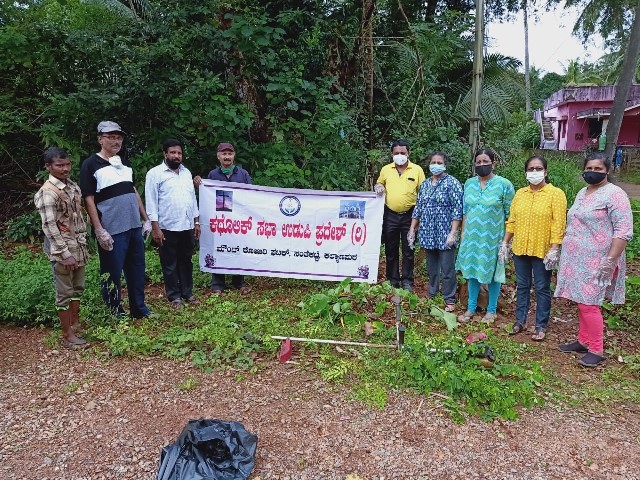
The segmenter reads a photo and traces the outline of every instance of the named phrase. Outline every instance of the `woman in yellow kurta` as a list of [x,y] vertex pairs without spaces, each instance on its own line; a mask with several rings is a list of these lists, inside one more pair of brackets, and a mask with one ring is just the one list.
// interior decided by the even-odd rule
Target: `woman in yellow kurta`
[[535,331],[531,339],[539,341],[544,339],[550,315],[551,301],[550,281],[551,277],[551,270],[557,266],[559,259],[559,251],[566,225],[566,214],[567,204],[565,192],[547,182],[547,162],[542,156],[532,156],[525,164],[525,171],[529,186],[519,189],[516,193],[511,206],[510,215],[506,225],[506,232],[500,250],[500,257],[504,262],[508,257],[509,249],[508,242],[513,238],[512,249],[517,281],[517,296],[516,321],[511,328],[511,335],[524,331],[530,305],[531,280],[533,275],[537,303]]

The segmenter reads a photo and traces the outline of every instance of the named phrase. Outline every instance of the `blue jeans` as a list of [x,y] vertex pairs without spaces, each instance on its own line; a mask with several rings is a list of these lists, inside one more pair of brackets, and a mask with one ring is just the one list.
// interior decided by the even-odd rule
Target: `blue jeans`
[[524,325],[526,322],[530,305],[530,295],[532,275],[536,292],[537,305],[536,310],[536,329],[546,329],[549,321],[551,306],[551,292],[550,288],[551,272],[545,269],[543,259],[537,257],[522,255],[513,255],[517,282],[517,295],[516,318],[517,323]]
[[455,304],[456,300],[457,280],[455,266],[456,251],[454,248],[447,250],[426,249],[426,256],[427,268],[429,279],[429,294],[431,298],[438,294],[440,280],[442,280],[442,294],[447,304]]
[[133,318],[141,318],[147,316],[151,313],[144,301],[145,269],[145,247],[141,228],[135,228],[112,236],[113,240],[113,250],[107,251],[98,246],[98,250],[100,262],[101,284],[101,291],[104,302],[114,314],[123,313],[121,302],[121,276],[124,270],[129,300],[130,313]]

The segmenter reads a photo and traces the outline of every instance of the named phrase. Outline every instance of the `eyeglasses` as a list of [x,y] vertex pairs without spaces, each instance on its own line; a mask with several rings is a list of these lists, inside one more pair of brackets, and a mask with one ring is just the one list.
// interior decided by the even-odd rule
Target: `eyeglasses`
[[106,139],[112,141],[122,140],[124,138],[120,135],[101,135],[101,137]]
[[545,168],[543,167],[530,167],[525,171],[530,172],[540,172],[545,170]]

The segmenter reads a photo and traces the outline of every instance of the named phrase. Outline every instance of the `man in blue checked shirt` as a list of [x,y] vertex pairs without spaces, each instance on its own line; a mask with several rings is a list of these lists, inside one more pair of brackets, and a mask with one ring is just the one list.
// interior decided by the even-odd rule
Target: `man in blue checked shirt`
[[167,297],[173,308],[180,308],[183,303],[200,304],[199,300],[193,294],[193,271],[192,258],[196,241],[201,233],[198,207],[191,173],[183,164],[183,145],[179,140],[169,139],[163,143],[164,161],[147,172],[145,186],[146,210],[152,225],[152,237],[154,244],[158,247]]

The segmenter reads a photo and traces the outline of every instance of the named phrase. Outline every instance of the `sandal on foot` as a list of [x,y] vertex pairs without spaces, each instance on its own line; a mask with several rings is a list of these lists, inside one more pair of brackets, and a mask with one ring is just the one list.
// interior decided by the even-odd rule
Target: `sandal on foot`
[[459,323],[466,324],[464,323],[469,323],[472,319],[474,317],[475,313],[469,311],[465,311],[463,314],[459,315],[457,319]]
[[544,340],[545,336],[546,336],[545,331],[544,329],[540,328],[536,328],[534,333],[531,338],[535,341],[540,341]]
[[581,358],[578,362],[581,365],[585,367],[592,368],[597,366],[601,364],[605,361],[605,358],[592,352],[589,352]]
[[186,300],[187,303],[194,305],[200,305],[201,303],[199,299],[195,296],[192,295],[192,296],[187,299]]
[[512,327],[510,331],[508,332],[510,336],[511,335],[515,335],[520,333],[524,331],[525,330],[525,326],[523,324],[516,322],[515,322]]
[[486,313],[484,317],[482,318],[481,322],[484,323],[491,324],[495,322],[497,318],[497,314],[495,313]]
[[558,349],[564,353],[588,353],[588,348],[577,341],[575,342],[564,344],[559,345]]
[[170,304],[172,308],[177,309],[181,308],[182,307],[182,303],[180,299],[176,299],[172,301],[171,300]]
[[241,295],[245,295],[251,292],[251,287],[249,286],[244,286],[240,288],[239,291]]
[[61,339],[61,343],[63,347],[71,349],[80,349],[89,347],[90,345],[87,341],[79,337],[76,337],[76,339],[72,341],[68,340],[64,338]]
[[446,304],[446,305],[444,309],[445,312],[451,312],[455,311],[455,304]]

